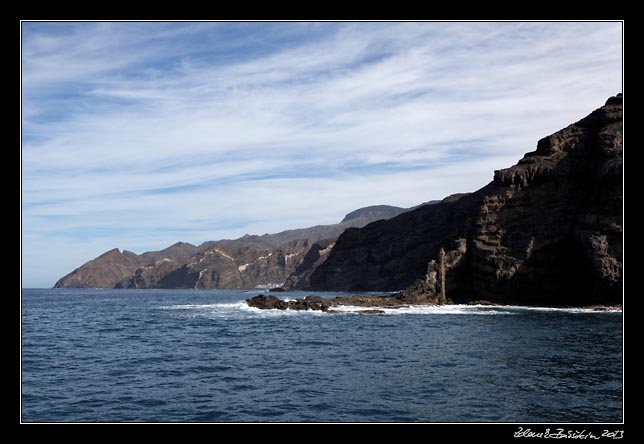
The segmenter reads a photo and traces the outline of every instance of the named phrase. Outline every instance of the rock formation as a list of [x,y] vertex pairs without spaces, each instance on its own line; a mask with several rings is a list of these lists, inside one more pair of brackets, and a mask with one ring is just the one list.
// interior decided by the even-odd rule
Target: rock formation
[[[368,295],[338,296],[330,299],[312,295],[294,300],[284,300],[271,295],[260,294],[245,301],[249,305],[247,306],[261,309],[300,310],[322,311],[331,313],[338,312],[333,309],[341,306],[360,307],[381,307],[396,308],[416,304],[415,300],[406,299],[400,292],[399,294],[382,296]],[[369,309],[371,310],[354,310],[354,312],[362,314],[379,314],[384,312],[381,310]]]
[[315,241],[296,268],[288,277],[282,288],[283,290],[304,289],[310,287],[310,276],[327,258],[335,244],[335,239],[329,239],[316,242]]
[[201,289],[224,288],[254,288],[261,285],[272,286],[281,285],[289,274],[294,271],[311,244],[308,240],[293,241],[274,249],[267,248],[259,249],[247,246],[242,243],[228,242],[224,245],[217,244],[192,257],[189,262],[165,275],[155,286],[161,288],[188,288]]
[[198,247],[187,243],[179,242],[163,250],[145,253],[138,255],[126,250],[122,252],[115,248],[88,262],[62,278],[56,283],[55,287],[78,288],[112,288],[120,286],[123,281],[133,277],[134,273],[138,271],[138,280],[151,280],[150,275],[156,273],[149,267],[166,270],[186,260],[198,251]]
[[54,287],[101,288],[255,288],[259,286],[272,287],[281,285],[288,281],[290,288],[302,288],[308,285],[308,279],[312,271],[328,256],[333,242],[346,228],[363,226],[376,220],[389,218],[410,209],[381,205],[356,210],[350,213],[338,224],[324,225],[259,236],[247,235],[235,240],[208,241],[199,246],[180,242],[160,251],[147,252],[140,255],[127,251],[121,253],[118,249],[114,249],[85,264],[59,280]]
[[[198,247],[179,243],[165,250],[138,255],[126,251],[112,250],[82,266],[57,282],[56,287],[179,288],[252,288],[263,285],[284,283],[285,288],[337,291],[399,291],[389,298],[360,296],[330,303],[369,306],[380,305],[466,303],[478,302],[553,305],[590,305],[619,303],[622,297],[622,198],[623,194],[622,97],[621,93],[585,118],[539,141],[536,150],[526,154],[515,166],[495,172],[493,181],[474,193],[449,196],[441,201],[407,210],[384,206],[368,207],[348,214],[340,224],[319,226],[274,234],[205,243]],[[271,308],[329,309],[329,302],[306,299]],[[258,299],[252,303],[261,308],[283,304],[277,299]]]
[[400,293],[405,299],[436,303],[484,300],[500,303],[563,305],[586,305],[621,302],[622,295],[622,94],[609,99],[605,105],[578,122],[539,141],[536,150],[527,154],[513,167],[496,171],[492,182],[475,193],[450,197],[435,205],[427,206],[360,228],[348,229],[338,239],[327,260],[313,271],[310,277],[310,290],[381,291],[405,289]]

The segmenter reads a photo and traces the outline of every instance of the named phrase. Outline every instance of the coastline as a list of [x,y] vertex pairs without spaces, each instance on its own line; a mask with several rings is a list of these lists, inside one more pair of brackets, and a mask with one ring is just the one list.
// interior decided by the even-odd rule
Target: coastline
[[[350,312],[360,314],[384,314],[383,309],[389,309],[406,308],[412,306],[424,307],[457,306],[514,307],[541,309],[547,310],[568,309],[580,309],[598,312],[619,312],[623,310],[622,304],[599,304],[572,306],[573,305],[557,306],[503,304],[482,300],[472,301],[462,304],[457,304],[449,300],[444,305],[433,302],[412,300],[405,298],[403,294],[399,293],[393,295],[385,296],[369,295],[337,296],[333,298],[323,298],[319,296],[311,295],[293,300],[280,299],[273,295],[259,294],[244,301],[250,307],[266,310],[270,309],[285,310],[305,310],[320,311],[333,314]],[[340,307],[355,307],[357,310],[341,310]]]

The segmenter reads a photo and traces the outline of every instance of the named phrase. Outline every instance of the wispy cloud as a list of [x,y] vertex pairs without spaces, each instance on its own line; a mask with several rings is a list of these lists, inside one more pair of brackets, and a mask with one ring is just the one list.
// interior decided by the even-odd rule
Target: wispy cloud
[[475,190],[492,179],[492,170],[512,165],[544,136],[583,116],[621,89],[621,23],[23,23],[23,276],[25,285],[51,285],[56,278],[112,246],[138,251],[161,248],[178,240],[196,242],[337,221],[350,209],[381,203],[406,206],[458,192]]

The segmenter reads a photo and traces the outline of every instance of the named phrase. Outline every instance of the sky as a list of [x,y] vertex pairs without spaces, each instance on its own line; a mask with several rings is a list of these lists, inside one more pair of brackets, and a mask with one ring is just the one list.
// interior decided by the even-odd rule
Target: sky
[[474,191],[492,180],[494,170],[512,166],[542,138],[582,118],[622,89],[622,23],[614,22],[80,22],[23,22],[21,27],[22,135],[21,159],[22,287],[50,287],[62,276],[113,247],[140,253],[164,248],[178,241],[195,243],[339,222],[346,213],[366,205],[386,204],[407,207],[460,192]]

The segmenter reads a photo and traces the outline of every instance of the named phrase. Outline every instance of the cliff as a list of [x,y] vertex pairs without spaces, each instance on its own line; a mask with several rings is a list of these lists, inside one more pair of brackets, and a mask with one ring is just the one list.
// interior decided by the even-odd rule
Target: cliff
[[[83,265],[62,278],[55,284],[55,288],[194,288],[198,289],[221,288],[255,288],[259,286],[273,287],[281,285],[291,276],[289,281],[295,289],[307,286],[310,273],[321,261],[318,254],[322,249],[323,260],[330,249],[319,248],[320,244],[328,245],[347,228],[360,227],[377,220],[388,218],[410,209],[381,205],[358,209],[350,213],[339,223],[285,231],[273,234],[258,235],[246,235],[238,239],[206,242],[199,246],[179,242],[163,250],[144,253],[140,255],[127,251],[111,250]],[[315,255],[317,260],[310,261]]]
[[335,239],[329,239],[320,241],[314,243],[304,256],[296,268],[288,277],[282,288],[284,290],[307,289],[310,285],[310,276],[321,264],[325,262],[335,244]]
[[376,291],[405,289],[402,293],[406,299],[421,302],[468,302],[480,300],[502,303],[543,304],[549,305],[611,303],[622,302],[622,198],[623,194],[622,97],[621,93],[585,118],[539,141],[536,150],[527,154],[513,167],[495,172],[493,182],[474,193],[450,197],[435,205],[421,207],[388,220],[344,231],[327,258],[310,276],[310,289],[344,291]]

